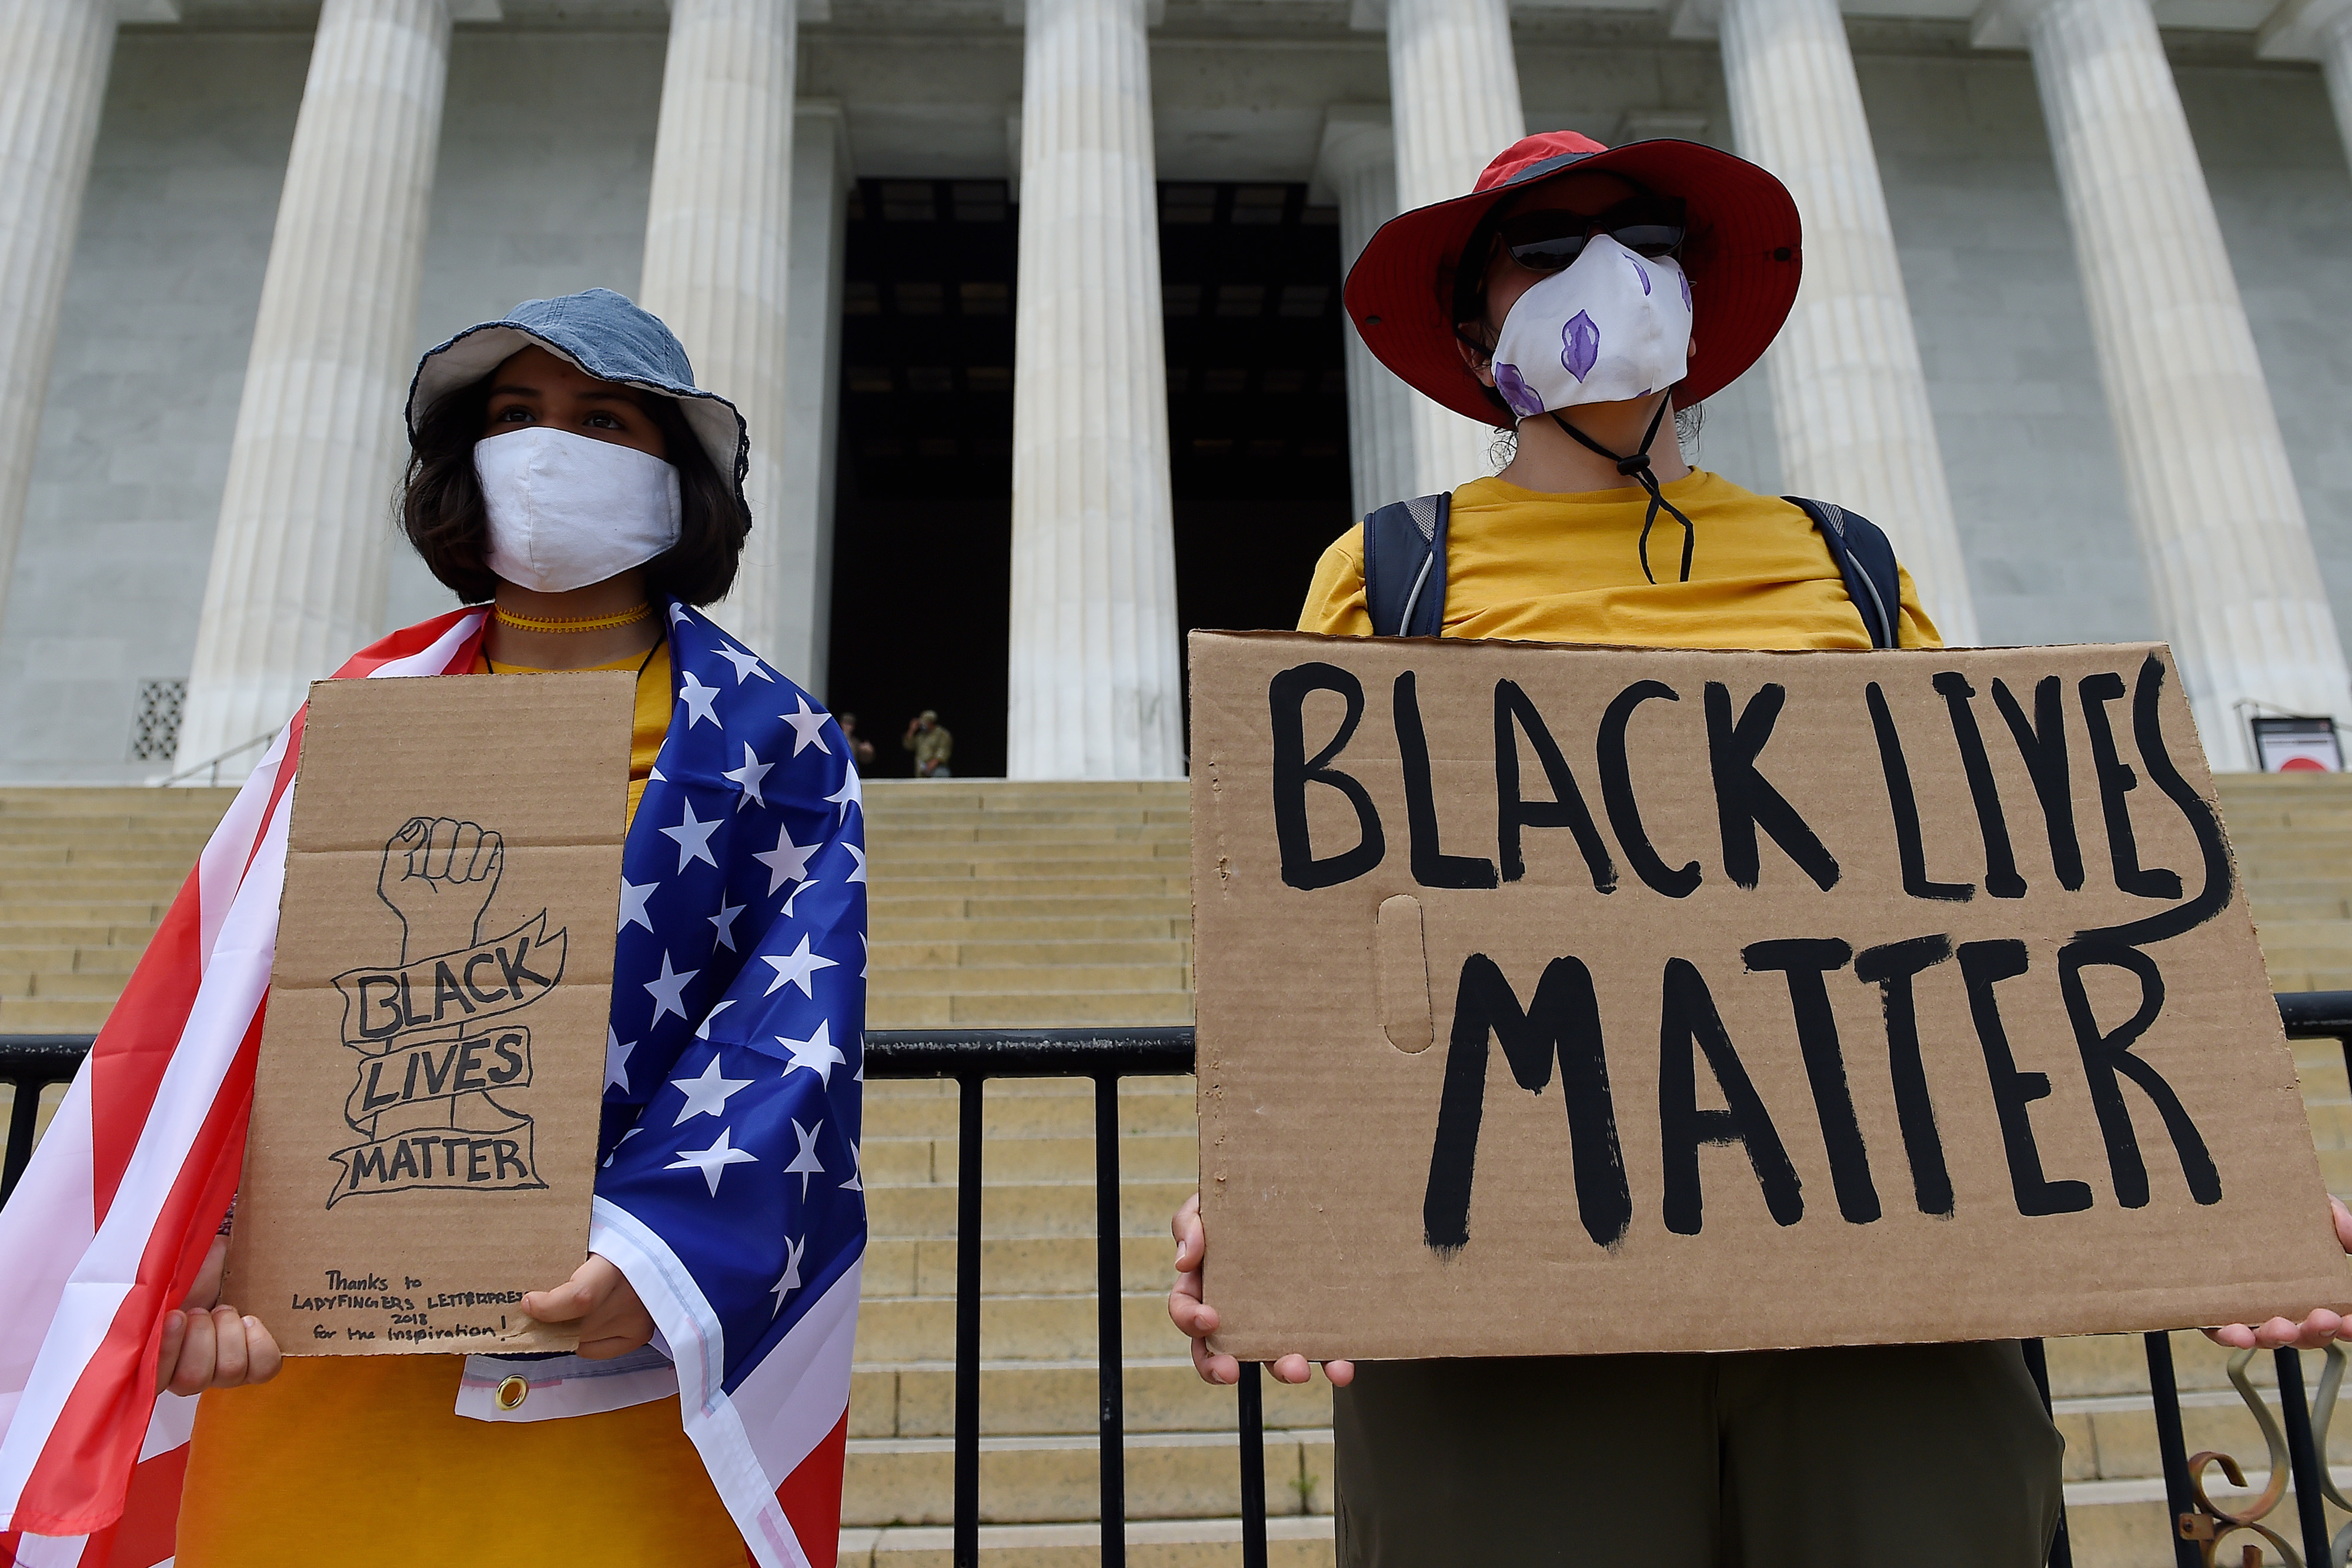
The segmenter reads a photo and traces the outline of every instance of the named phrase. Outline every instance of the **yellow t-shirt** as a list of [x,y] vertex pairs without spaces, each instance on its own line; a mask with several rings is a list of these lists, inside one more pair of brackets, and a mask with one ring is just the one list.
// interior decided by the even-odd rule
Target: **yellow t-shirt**
[[[1452,496],[1443,630],[1449,636],[1685,648],[1867,649],[1871,641],[1826,544],[1802,511],[1780,498],[1759,496],[1709,472],[1696,471],[1662,487],[1664,497],[1692,519],[1696,539],[1690,581],[1677,581],[1685,530],[1662,508],[1652,530],[1648,554],[1657,582],[1645,581],[1636,547],[1649,497],[1638,487],[1548,496],[1489,477],[1461,486]],[[1297,624],[1300,631],[1346,635],[1373,633],[1364,598],[1361,525],[1328,548],[1318,563]],[[1905,571],[1897,632],[1902,646],[1941,646]]]
[[[742,1540],[681,1427],[677,1402],[669,1397],[606,1413],[538,1422],[487,1423],[454,1413],[463,1357],[439,1354],[291,1358],[270,1384],[205,1394],[200,1403],[184,1488],[174,1563],[181,1568],[303,1568],[344,1558],[436,1563],[497,1563],[501,1568],[573,1568],[591,1563],[660,1563],[666,1568],[740,1568],[746,1559]],[[666,733],[672,700],[667,643],[598,668],[639,669],[628,807],[632,819]],[[499,673],[544,673],[502,664]]]
[[[666,736],[673,701],[669,647],[666,637],[646,655],[633,655],[584,669],[602,670],[638,670],[632,741],[630,781],[627,797],[628,819],[632,821]],[[492,666],[486,655],[478,655],[474,673],[537,674],[551,672],[513,664]]]

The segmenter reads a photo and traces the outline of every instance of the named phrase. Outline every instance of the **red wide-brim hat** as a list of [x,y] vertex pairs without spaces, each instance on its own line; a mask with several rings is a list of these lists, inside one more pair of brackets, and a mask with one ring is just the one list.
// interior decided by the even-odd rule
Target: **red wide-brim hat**
[[1403,213],[1381,226],[1349,273],[1344,296],[1348,313],[1373,354],[1405,382],[1448,408],[1488,424],[1508,423],[1512,416],[1469,370],[1457,348],[1454,313],[1454,272],[1465,246],[1492,209],[1550,178],[1604,170],[1659,194],[1685,201],[1689,229],[1679,258],[1692,285],[1696,351],[1675,392],[1676,406],[1693,407],[1753,366],[1776,335],[1794,303],[1801,270],[1801,225],[1795,202],[1778,178],[1756,164],[1710,147],[1677,140],[1645,141],[1612,149],[1573,131],[1528,136],[1499,155],[1482,173],[1472,194]]

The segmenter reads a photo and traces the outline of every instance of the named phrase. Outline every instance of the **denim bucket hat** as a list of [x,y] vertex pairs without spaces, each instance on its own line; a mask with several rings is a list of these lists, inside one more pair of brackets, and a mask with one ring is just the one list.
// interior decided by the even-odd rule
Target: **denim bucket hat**
[[577,294],[520,302],[503,319],[474,325],[425,353],[419,363],[406,405],[407,428],[414,442],[424,416],[447,394],[487,376],[509,357],[529,346],[541,347],[590,375],[670,398],[679,403],[682,415],[719,473],[732,476],[740,503],[749,464],[748,427],[733,402],[696,386],[692,367],[682,344],[660,319],[614,290],[593,288]]

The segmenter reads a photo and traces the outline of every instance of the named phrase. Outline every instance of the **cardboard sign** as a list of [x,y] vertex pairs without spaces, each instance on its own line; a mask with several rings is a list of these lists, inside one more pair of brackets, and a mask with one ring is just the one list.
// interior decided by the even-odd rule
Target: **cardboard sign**
[[288,1354],[568,1350],[574,1339],[521,1316],[520,1296],[566,1281],[586,1254],[609,1010],[635,681],[624,671],[579,674],[320,682],[312,686],[293,804],[276,956],[224,1299],[262,1320]]
[[1197,632],[1191,638],[1201,1159],[1218,1350],[1369,1358],[1732,1349],[2135,1331],[2265,1318],[2352,1301],[2290,1060],[2189,709],[2162,644],[1886,653],[1717,653]]

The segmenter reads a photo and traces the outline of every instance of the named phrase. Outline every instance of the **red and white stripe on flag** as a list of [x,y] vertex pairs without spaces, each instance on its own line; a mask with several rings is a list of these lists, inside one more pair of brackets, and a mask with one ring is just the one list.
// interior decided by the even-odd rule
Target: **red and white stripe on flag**
[[[153,1393],[163,1316],[186,1296],[238,1182],[260,1022],[274,949],[290,798],[302,727],[299,712],[238,794],[165,916],[0,1218],[0,1567],[152,1568],[169,1560],[195,1401]],[[385,638],[346,663],[337,678],[428,675],[468,670],[477,655],[485,616],[478,610],[453,612]]]

